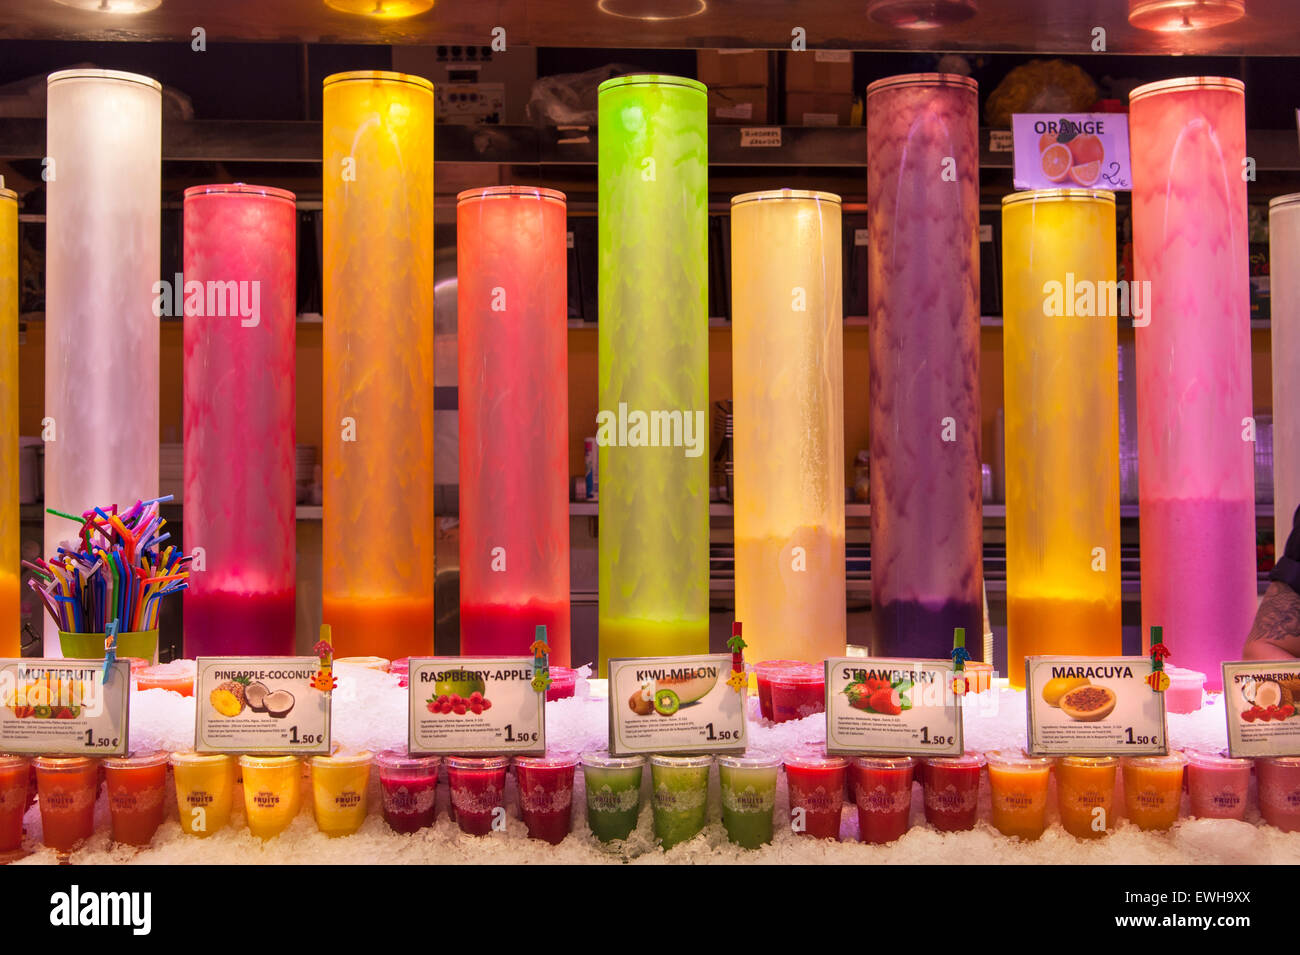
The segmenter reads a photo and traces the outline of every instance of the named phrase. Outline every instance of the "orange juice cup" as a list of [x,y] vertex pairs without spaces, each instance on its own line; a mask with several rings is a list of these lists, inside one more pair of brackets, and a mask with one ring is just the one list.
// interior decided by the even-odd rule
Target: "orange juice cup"
[[21,849],[24,816],[28,791],[29,762],[25,757],[0,754],[0,857],[17,852]]
[[310,759],[314,814],[319,830],[331,837],[345,836],[356,832],[364,822],[367,812],[367,796],[372,758],[371,752],[359,752],[315,756]]
[[137,846],[148,846],[164,817],[166,774],[169,755],[163,751],[135,756],[107,758],[102,762],[105,770],[111,816],[112,839],[116,842]]
[[194,752],[172,753],[171,760],[175,782],[179,820],[183,831],[194,836],[205,837],[227,826],[230,821],[238,775],[238,763],[235,757],[223,754],[203,754]]
[[179,660],[168,663],[131,671],[137,690],[162,689],[178,693],[182,696],[192,696],[194,681],[196,677],[196,663],[191,660]]
[[294,756],[266,756],[244,755],[239,757],[239,765],[243,773],[245,810],[249,829],[258,838],[268,839],[278,835],[291,825],[302,806],[302,761]]
[[1045,831],[1048,787],[1053,762],[1051,758],[1027,756],[1023,751],[993,751],[986,754],[991,794],[991,822],[1002,834],[1027,840],[1036,840]]
[[1175,752],[1163,756],[1123,757],[1122,768],[1126,816],[1144,830],[1162,830],[1170,828],[1177,820],[1182,796],[1184,772],[1188,759],[1182,752]]
[[44,844],[66,855],[93,834],[94,808],[98,787],[99,764],[97,760],[86,757],[37,757],[32,764],[36,771]]
[[1071,757],[1060,757],[1055,766],[1057,786],[1058,806],[1063,827],[1078,838],[1099,838],[1113,827],[1114,798],[1118,761],[1117,757]]

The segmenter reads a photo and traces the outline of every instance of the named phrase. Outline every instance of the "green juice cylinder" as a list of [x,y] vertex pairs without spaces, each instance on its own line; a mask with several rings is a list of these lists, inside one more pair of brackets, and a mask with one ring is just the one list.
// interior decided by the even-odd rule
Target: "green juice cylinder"
[[709,774],[714,760],[712,756],[677,757],[662,755],[655,755],[650,758],[653,794],[652,798],[654,833],[665,850],[693,838],[703,830],[707,820]]
[[603,754],[583,753],[582,760],[587,800],[587,820],[592,833],[602,842],[625,840],[637,826],[641,805],[641,790],[645,760],[642,756],[619,758]]
[[708,417],[707,236],[707,91],[700,82],[671,76],[639,75],[606,80],[598,90],[599,335],[597,440],[599,447],[599,673],[605,677],[609,658],[705,653],[709,645],[708,544],[709,462]]
[[755,849],[773,840],[775,798],[779,769],[782,761],[781,757],[746,757],[724,756],[718,758],[723,825],[731,842],[746,848]]

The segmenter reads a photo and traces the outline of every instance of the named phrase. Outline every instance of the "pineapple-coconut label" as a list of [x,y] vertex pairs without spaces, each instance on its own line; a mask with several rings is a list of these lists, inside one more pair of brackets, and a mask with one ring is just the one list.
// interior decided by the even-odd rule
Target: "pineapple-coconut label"
[[328,754],[330,750],[331,694],[313,685],[322,667],[317,657],[199,657],[195,682],[196,716],[195,747],[198,752]]

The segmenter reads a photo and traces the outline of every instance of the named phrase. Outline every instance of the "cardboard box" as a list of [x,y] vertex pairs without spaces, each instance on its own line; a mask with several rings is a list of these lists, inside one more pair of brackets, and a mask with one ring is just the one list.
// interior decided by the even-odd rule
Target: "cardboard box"
[[709,124],[767,125],[771,119],[769,110],[768,89],[764,86],[747,86],[743,87],[710,87],[708,97]]
[[854,101],[853,92],[840,93],[787,91],[785,99],[785,124],[795,126],[846,126],[850,124]]
[[699,80],[709,87],[753,87],[770,85],[769,53],[764,50],[698,50],[697,55],[697,75]]
[[785,53],[785,91],[790,92],[825,92],[844,93],[853,91],[853,57],[851,51],[826,50],[811,50]]

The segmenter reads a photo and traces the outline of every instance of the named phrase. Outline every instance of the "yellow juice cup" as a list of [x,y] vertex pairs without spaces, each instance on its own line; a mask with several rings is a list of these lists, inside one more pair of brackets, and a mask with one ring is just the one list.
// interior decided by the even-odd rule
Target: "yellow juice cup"
[[1100,838],[1113,827],[1114,799],[1118,759],[1114,757],[1071,757],[1060,758],[1055,765],[1058,803],[1062,824],[1066,831],[1080,838]]
[[239,765],[243,773],[245,810],[250,831],[259,838],[268,839],[278,835],[290,825],[301,809],[302,797],[302,764],[296,756],[264,756],[244,755],[239,757]]
[[203,838],[227,826],[230,822],[238,774],[238,764],[235,757],[223,754],[204,754],[193,752],[172,753],[171,760],[175,782],[179,819],[183,832]]
[[1038,839],[1045,830],[1048,789],[1053,760],[1045,757],[1031,757],[1020,751],[993,751],[986,754],[991,794],[991,819],[993,826],[1005,835],[1030,840]]
[[1177,820],[1182,799],[1184,771],[1188,760],[1182,752],[1174,752],[1164,756],[1126,757],[1121,760],[1126,816],[1144,830],[1162,830],[1170,828]]
[[364,821],[367,813],[367,796],[372,758],[371,752],[358,752],[312,757],[310,761],[314,812],[319,830],[331,837],[350,835],[358,830]]

